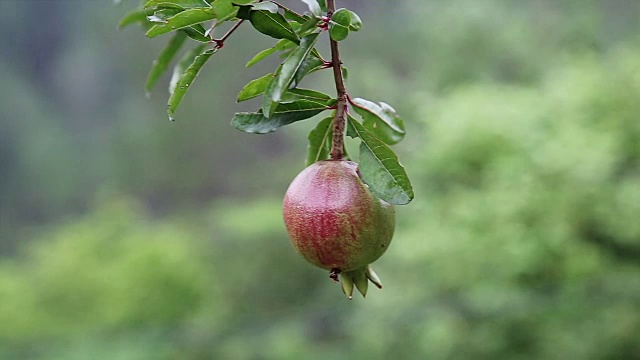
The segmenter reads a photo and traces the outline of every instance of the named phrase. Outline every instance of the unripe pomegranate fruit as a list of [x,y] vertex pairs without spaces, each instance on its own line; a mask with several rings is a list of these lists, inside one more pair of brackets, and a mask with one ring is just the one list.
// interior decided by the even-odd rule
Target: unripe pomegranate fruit
[[392,239],[395,226],[395,211],[393,206],[375,197],[361,180],[358,174],[358,165],[354,162],[342,160],[326,160],[314,163],[302,171],[291,183],[284,197],[283,208],[284,220],[289,237],[295,249],[308,261],[321,268],[330,270],[330,278],[337,280],[339,273],[343,290],[350,299],[355,285],[362,294],[366,295],[368,279],[381,288],[380,280],[369,265],[379,258],[387,249]]

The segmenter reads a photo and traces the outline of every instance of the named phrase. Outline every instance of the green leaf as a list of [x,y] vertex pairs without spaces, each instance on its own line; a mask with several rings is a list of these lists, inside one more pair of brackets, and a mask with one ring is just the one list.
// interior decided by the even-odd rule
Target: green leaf
[[304,61],[311,51],[318,37],[319,33],[312,33],[301,40],[300,44],[289,56],[283,63],[281,67],[269,84],[265,92],[262,109],[266,117],[270,117],[276,106],[281,100],[282,95],[289,87],[294,79],[296,73]]
[[210,5],[204,0],[148,0],[144,5],[145,8],[152,8],[173,7],[177,7],[182,9],[205,8],[210,8]]
[[231,2],[237,5],[248,5],[256,2],[260,0],[234,0]]
[[349,31],[349,27],[351,23],[351,13],[346,9],[342,8],[339,9],[333,14],[329,23],[329,33],[331,38],[336,41],[341,41],[347,38]]
[[176,64],[173,69],[173,71],[168,90],[170,95],[174,93],[176,87],[179,80],[181,76],[192,63],[196,57],[206,49],[206,44],[202,44],[197,46],[186,53],[183,56]]
[[278,11],[279,7],[275,4],[271,2],[263,2],[252,5],[252,9],[256,11],[268,11],[272,13],[278,13]]
[[308,138],[309,143],[307,149],[307,155],[305,165],[306,167],[318,161],[327,159],[329,155],[331,148],[333,129],[333,117],[327,117],[319,122],[316,127],[309,133]]
[[270,47],[272,48],[265,49],[261,51],[252,58],[251,60],[246,63],[245,67],[248,68],[261,61],[265,59],[274,53],[278,51],[275,47]]
[[153,63],[150,71],[147,77],[145,88],[146,92],[150,92],[160,77],[164,74],[168,67],[175,57],[177,53],[184,43],[184,42],[187,37],[187,33],[178,30],[170,40],[165,48],[161,52],[157,59]]
[[[328,95],[314,90],[304,89],[293,89],[289,89],[289,90],[283,94],[281,103],[288,103],[295,102],[299,100],[305,100],[321,102],[326,106],[330,106],[331,97]],[[274,75],[272,74],[268,74],[251,81],[241,90],[237,97],[237,101],[240,102],[254,98],[264,93],[269,83]]]
[[321,92],[313,90],[308,89],[304,89],[292,88],[283,94],[281,101],[281,103],[285,103],[294,102],[300,100],[307,100],[311,101],[322,102],[326,106],[330,106],[329,102],[332,100],[330,96]]
[[310,18],[307,16],[303,16],[292,11],[288,9],[284,9],[284,15],[285,19],[292,20],[298,23],[299,24],[303,24]]
[[381,140],[390,145],[397,143],[403,139],[406,133],[403,121],[397,114],[394,108],[387,104],[382,102],[379,105],[371,101],[360,98],[352,99],[354,109],[363,119],[364,127]]
[[146,19],[150,22],[155,23],[165,24],[168,19],[185,10],[176,8],[163,8],[154,11],[152,15],[148,15]]
[[237,8],[233,6],[231,0],[215,0],[211,5],[218,21],[218,22],[222,22],[229,19],[233,17],[237,14]]
[[320,16],[327,12],[326,5],[326,4],[325,0],[302,0],[303,2],[307,4],[311,13],[317,16]]
[[210,37],[206,35],[206,29],[200,24],[198,24],[193,26],[182,29],[191,39],[201,42],[205,43],[209,43],[212,39]]
[[353,31],[357,31],[361,29],[362,25],[362,22],[359,16],[354,12],[350,10],[346,10],[349,12],[351,20],[349,26],[349,30]]
[[215,15],[212,9],[193,8],[180,13],[166,20],[166,23],[162,25],[155,25],[145,34],[149,37],[154,37],[160,35],[179,29],[201,23],[215,18]]
[[212,49],[209,49],[199,54],[182,74],[178,80],[173,92],[170,97],[168,103],[168,108],[167,112],[170,120],[174,122],[174,115],[184,96],[204,65],[217,50],[216,48]]
[[263,10],[258,11],[251,11],[249,20],[255,29],[264,34],[277,39],[287,39],[297,44],[300,42],[298,37],[290,25],[282,15],[278,13],[273,13]]
[[298,86],[301,82],[304,77],[310,73],[314,72],[322,68],[324,61],[312,52],[306,57],[294,76],[294,79],[291,86]]
[[118,28],[121,29],[125,28],[127,26],[138,22],[142,22],[146,21],[146,14],[144,10],[145,9],[134,9],[123,16],[119,23]]
[[254,113],[237,113],[231,123],[234,127],[242,131],[250,133],[262,134],[276,131],[279,128],[297,121],[307,119],[327,109],[324,103],[306,100],[300,100],[295,102],[283,104],[279,104],[276,108],[271,117],[265,117],[261,110]]
[[250,67],[256,63],[263,60],[274,53],[278,51],[289,49],[296,47],[296,44],[286,39],[280,39],[274,47],[263,50],[254,56],[246,65],[247,68]]
[[297,30],[298,36],[303,37],[307,35],[311,32],[316,30],[317,26],[320,21],[317,17],[313,16],[314,17],[309,17],[307,21],[305,23],[301,24],[300,28]]
[[353,118],[349,116],[348,121],[348,135],[354,137],[358,137],[362,140],[360,146],[359,172],[363,180],[369,187],[372,193],[381,199],[389,203],[397,205],[404,205],[409,203],[413,199],[414,195],[413,190],[408,177],[403,167],[399,162],[396,154],[388,146],[378,139]]
[[251,81],[247,84],[244,87],[240,92],[237,97],[237,102],[245,101],[258,96],[262,94],[265,90],[274,75],[271,73],[258,78]]

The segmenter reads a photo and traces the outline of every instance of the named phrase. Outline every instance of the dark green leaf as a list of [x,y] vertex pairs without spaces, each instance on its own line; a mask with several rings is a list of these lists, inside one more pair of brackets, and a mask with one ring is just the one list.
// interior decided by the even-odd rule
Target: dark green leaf
[[258,1],[259,0],[234,0],[231,2],[237,5],[246,5],[254,3]]
[[369,187],[372,193],[381,199],[389,203],[397,205],[404,205],[409,203],[413,199],[414,195],[413,190],[408,177],[403,167],[399,162],[396,154],[385,144],[366,129],[358,122],[349,115],[348,122],[348,135],[354,137],[358,136],[361,140],[359,164],[359,172],[363,180]]
[[153,37],[167,33],[177,29],[179,29],[201,23],[215,18],[215,15],[212,9],[210,9],[193,8],[180,13],[168,19],[164,25],[155,25],[145,34],[149,37]]
[[209,49],[196,56],[191,64],[180,77],[168,102],[168,110],[167,110],[169,118],[172,122],[174,119],[174,114],[181,102],[184,96],[202,68],[207,61],[218,49]]
[[273,13],[263,10],[259,11],[252,11],[250,14],[250,21],[256,30],[262,33],[277,39],[287,39],[297,44],[300,40],[290,25],[280,13]]
[[270,73],[259,78],[253,80],[248,83],[240,92],[237,97],[237,101],[240,102],[245,101],[258,96],[262,94],[265,90],[274,75]]
[[307,155],[305,165],[306,167],[318,161],[327,159],[331,149],[333,129],[333,117],[327,117],[319,122],[317,126],[309,133],[308,138],[309,143],[307,149]]
[[328,95],[318,91],[308,89],[304,89],[292,88],[283,94],[281,101],[281,103],[285,103],[294,102],[302,99],[307,100],[321,102],[325,104],[325,106],[330,106],[329,102],[332,98]]
[[320,58],[312,51],[305,59],[299,68],[294,76],[294,79],[291,86],[298,86],[301,82],[304,77],[309,74],[322,68],[324,61]]
[[204,34],[206,34],[206,29],[200,24],[198,24],[193,26],[185,28],[183,30],[189,37],[197,41],[205,43],[209,43],[212,39],[208,36]]
[[153,63],[150,71],[147,77],[145,88],[146,92],[150,92],[159,78],[163,75],[181,47],[187,37],[186,33],[182,31],[178,31],[173,36],[157,58]]
[[393,108],[386,103],[380,102],[380,105],[365,99],[355,97],[352,101],[354,105],[354,109],[363,119],[363,123],[366,128],[377,136],[381,140],[388,144],[393,144],[397,143],[403,139],[405,135],[404,123]]
[[319,33],[312,33],[302,39],[299,46],[292,52],[282,65],[280,70],[271,81],[265,92],[262,109],[265,115],[269,117],[273,112],[277,103],[281,101],[282,94],[288,89],[294,79],[296,73],[304,61],[311,51],[318,37]]
[[340,67],[342,68],[342,74],[345,81],[348,80],[349,75],[348,68],[344,66]]
[[333,14],[329,23],[329,33],[332,39],[336,41],[341,41],[348,37],[349,31],[349,27],[351,23],[351,13],[346,9],[343,8],[339,9]]
[[121,29],[125,27],[134,23],[147,21],[146,20],[146,14],[144,10],[145,9],[134,9],[123,16],[119,23],[118,28]]
[[303,2],[307,4],[311,13],[317,16],[320,16],[327,12],[326,5],[326,4],[324,0],[302,0]]
[[237,18],[244,20],[249,20],[249,18],[252,7],[251,5],[246,5],[248,6],[239,6],[238,12],[236,16],[237,16]]
[[307,119],[325,110],[326,106],[322,103],[306,100],[300,100],[295,102],[278,105],[270,118],[265,117],[261,110],[255,113],[237,113],[230,124],[243,132],[262,134],[276,131],[279,128],[297,121]]
[[208,8],[211,6],[204,0],[150,0],[145,3],[144,7],[147,8],[177,7],[183,9],[204,8]]

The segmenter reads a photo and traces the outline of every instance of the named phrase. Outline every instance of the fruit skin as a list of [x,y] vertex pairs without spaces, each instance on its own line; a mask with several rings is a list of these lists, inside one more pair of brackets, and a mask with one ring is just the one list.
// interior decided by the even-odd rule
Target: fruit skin
[[358,176],[356,163],[343,160],[325,160],[314,163],[302,171],[291,183],[284,197],[283,208],[284,220],[289,237],[295,249],[308,261],[320,268],[342,272],[365,272],[368,265],[375,261],[387,250],[392,238],[395,227],[395,211],[393,206],[375,197]]

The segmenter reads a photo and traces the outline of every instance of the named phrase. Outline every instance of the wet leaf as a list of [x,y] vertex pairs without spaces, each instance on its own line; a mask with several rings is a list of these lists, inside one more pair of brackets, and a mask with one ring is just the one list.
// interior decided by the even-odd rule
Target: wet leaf
[[155,25],[145,34],[149,37],[154,37],[160,35],[179,29],[197,24],[214,19],[216,17],[212,9],[193,8],[193,9],[185,10],[166,20],[166,23],[162,25]]
[[184,43],[185,39],[187,38],[187,34],[182,31],[178,31],[172,37],[165,48],[161,52],[157,59],[153,63],[150,71],[147,77],[145,88],[146,92],[150,92],[159,79],[166,71],[180,49]]
[[194,60],[182,74],[179,79],[175,87],[173,94],[171,94],[168,104],[167,112],[170,120],[173,121],[175,112],[189,88],[204,65],[217,50],[218,49],[208,49],[196,56]]

